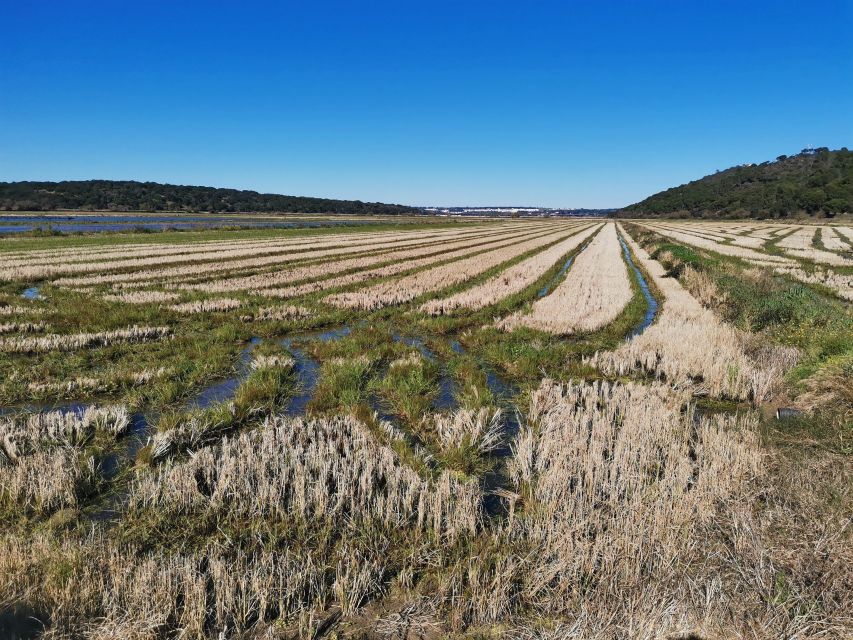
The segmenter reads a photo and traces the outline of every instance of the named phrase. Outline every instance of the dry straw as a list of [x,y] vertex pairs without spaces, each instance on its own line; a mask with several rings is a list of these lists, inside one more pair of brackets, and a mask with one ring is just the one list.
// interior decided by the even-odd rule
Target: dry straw
[[146,249],[138,250],[144,257],[133,256],[133,250],[129,250],[117,259],[100,259],[77,262],[73,260],[65,261],[58,257],[44,263],[28,264],[25,258],[16,265],[8,265],[3,271],[3,280],[33,280],[65,275],[133,269],[158,265],[191,262],[218,261],[251,256],[270,254],[268,258],[274,263],[277,258],[275,254],[289,254],[303,250],[311,250],[317,247],[337,246],[343,242],[357,246],[362,243],[374,243],[381,235],[342,238],[338,237],[325,238],[321,241],[310,239],[259,242],[249,241],[239,241],[217,246],[198,248],[186,247],[182,250],[169,254],[146,255]]
[[45,322],[16,322],[10,323],[0,324],[0,334],[5,333],[35,333],[47,330],[49,327]]
[[794,261],[786,258],[757,251],[747,248],[724,244],[715,239],[696,233],[690,233],[690,226],[684,225],[678,226],[673,224],[653,223],[644,222],[639,224],[661,235],[694,247],[712,251],[717,253],[750,261],[754,261],[785,265],[793,265]]
[[0,339],[0,352],[31,353],[53,351],[67,351],[79,349],[106,346],[122,343],[135,343],[161,339],[171,335],[171,329],[167,327],[147,327],[133,326],[125,329],[95,333],[85,333],[65,335],[52,334],[40,337],[15,337]]
[[850,247],[849,248],[853,247],[853,227],[843,226],[835,226],[834,229],[839,236],[844,239],[849,243]]
[[536,301],[529,312],[518,312],[498,323],[498,327],[507,330],[523,326],[558,334],[594,331],[612,322],[632,299],[633,293],[614,224],[608,223],[576,259],[566,279],[552,293]]
[[143,304],[167,302],[173,302],[181,297],[180,294],[174,292],[154,291],[135,291],[116,294],[104,295],[103,299],[110,302],[119,302],[127,304]]
[[429,292],[445,289],[470,279],[520,255],[553,242],[566,233],[565,228],[561,228],[556,232],[542,234],[541,230],[535,235],[518,236],[512,239],[504,246],[499,246],[467,258],[419,271],[395,280],[382,282],[362,290],[331,295],[324,298],[324,302],[342,307],[352,307],[367,310],[407,302]]
[[275,355],[259,355],[254,357],[251,363],[250,368],[253,370],[258,370],[274,368],[292,368],[295,364],[294,359],[286,355],[277,354]]
[[95,474],[94,460],[82,459],[80,450],[99,430],[116,438],[126,432],[130,422],[127,410],[124,406],[100,407],[89,407],[82,412],[56,411],[18,416],[0,421],[0,507],[12,505],[26,513],[49,513],[61,508],[77,506],[80,493],[94,482]]
[[394,243],[382,249],[339,260],[314,263],[282,270],[214,280],[209,282],[180,285],[181,289],[211,292],[235,291],[276,287],[280,285],[325,277],[351,270],[364,269],[387,262],[411,260],[418,257],[447,252],[453,249],[469,247],[500,241],[501,238],[512,237],[518,231],[509,231],[505,230],[491,230],[474,235],[469,233],[449,235],[438,238],[420,238],[404,242]]
[[[475,244],[469,241],[446,243],[438,247],[433,246],[385,255],[385,258],[394,258],[394,262],[372,268],[362,269],[341,276],[285,287],[250,291],[254,294],[272,297],[289,298],[329,289],[343,287],[367,281],[394,276],[441,262],[463,258],[475,252],[510,244],[519,238],[515,233],[484,242],[480,239]],[[314,266],[310,277],[319,277],[320,267]],[[304,271],[301,275],[307,275]]]
[[622,230],[636,257],[664,298],[662,311],[654,324],[639,335],[631,338],[613,352],[597,353],[589,361],[609,375],[625,375],[633,371],[644,371],[664,379],[677,388],[688,388],[697,394],[762,401],[773,392],[785,371],[792,366],[796,356],[791,350],[770,348],[763,351],[759,362],[746,354],[750,346],[748,336],[721,321],[709,310],[705,308],[673,278],[667,277],[664,268]]
[[839,234],[833,227],[825,226],[820,228],[821,240],[825,248],[831,251],[846,252],[851,252],[851,247]]
[[578,233],[533,256],[522,261],[481,284],[444,298],[430,301],[421,305],[420,310],[431,315],[447,314],[461,308],[477,310],[496,303],[523,290],[537,281],[559,260],[577,247],[599,228],[595,226],[580,229]]
[[120,372],[107,376],[98,378],[87,376],[81,376],[60,381],[46,381],[32,382],[28,384],[28,389],[35,394],[43,395],[47,394],[70,395],[79,391],[97,392],[123,386],[139,386],[147,384],[153,380],[161,379],[172,371],[164,366],[156,369],[145,369],[140,371],[126,372]]
[[[270,417],[258,429],[225,439],[218,445],[202,449],[188,460],[163,464],[153,472],[140,472],[132,483],[129,499],[130,510],[158,509],[177,514],[206,512],[232,516],[273,518],[332,519],[342,516],[364,520],[375,519],[388,527],[405,527],[449,541],[477,532],[479,520],[481,492],[476,483],[463,483],[447,472],[434,481],[426,481],[399,460],[393,451],[379,443],[365,425],[352,417],[304,420],[300,418]],[[201,478],[206,491],[202,492],[196,478]]]
[[241,300],[230,298],[194,301],[169,306],[168,309],[175,312],[183,314],[193,314],[229,311],[239,308],[243,304]]
[[[243,247],[237,242],[233,248],[194,255],[178,261],[191,263],[155,269],[128,270],[162,264],[163,260],[156,258],[121,263],[121,268],[130,271],[119,273],[108,273],[117,268],[114,263],[96,263],[68,266],[64,272],[58,267],[31,267],[61,273],[70,271],[87,273],[95,271],[94,275],[60,278],[55,281],[56,285],[73,287],[146,281],[159,283],[170,278],[184,278],[208,276],[226,271],[264,268],[281,264],[361,253],[423,243],[425,238],[408,233],[402,234],[388,234],[372,236],[342,244],[340,239],[333,238],[315,239],[309,243],[303,242],[296,246],[284,243],[273,251],[260,251],[255,246]],[[25,273],[27,278],[48,277],[49,273]],[[14,273],[19,280],[21,273]]]
[[434,432],[439,445],[443,451],[448,452],[457,449],[472,447],[482,454],[496,450],[502,445],[504,425],[502,418],[502,411],[485,408],[477,410],[459,409],[449,414],[433,414],[424,418],[424,422],[430,432]]
[[813,248],[813,244],[816,228],[809,226],[796,228],[794,232],[787,235],[776,243],[776,246],[783,249],[804,250],[808,250]]
[[0,316],[25,315],[36,315],[45,313],[45,309],[38,307],[28,307],[13,305],[0,305]]

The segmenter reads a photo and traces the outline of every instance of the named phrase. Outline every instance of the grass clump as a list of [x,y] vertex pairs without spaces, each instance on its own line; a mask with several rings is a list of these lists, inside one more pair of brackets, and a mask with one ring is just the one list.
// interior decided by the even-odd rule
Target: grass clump
[[429,411],[437,394],[438,365],[434,362],[426,359],[416,352],[412,352],[407,355],[391,361],[385,374],[375,382],[374,388],[384,401],[388,403],[395,414],[410,424],[416,422]]
[[338,411],[352,412],[359,406],[369,402],[369,384],[374,365],[374,361],[364,354],[353,358],[334,358],[322,364],[320,372],[320,383],[316,386],[315,394],[309,406],[309,410],[318,413],[330,413]]

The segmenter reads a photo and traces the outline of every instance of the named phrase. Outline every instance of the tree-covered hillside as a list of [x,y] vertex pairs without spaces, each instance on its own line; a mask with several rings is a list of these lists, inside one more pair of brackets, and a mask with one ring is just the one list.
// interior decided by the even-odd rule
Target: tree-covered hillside
[[403,214],[418,212],[415,208],[399,205],[272,194],[262,194],[258,192],[195,186],[186,186],[130,181],[88,180],[53,182],[0,182],[0,210],[35,211],[58,210],[157,211],[214,212],[276,212],[374,214]]
[[821,148],[813,150],[806,150],[794,156],[780,156],[773,162],[737,166],[651,196],[641,202],[626,207],[619,212],[620,216],[702,217],[744,217],[777,218],[799,215],[831,216],[840,213],[853,213],[853,153],[846,148],[835,151]]

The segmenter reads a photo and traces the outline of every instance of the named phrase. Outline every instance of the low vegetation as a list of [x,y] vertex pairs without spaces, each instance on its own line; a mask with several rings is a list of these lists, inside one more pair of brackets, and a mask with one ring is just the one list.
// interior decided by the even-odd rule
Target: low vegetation
[[423,229],[240,231],[153,237],[134,235],[96,244],[85,238],[30,238],[0,244],[0,635],[58,638],[522,638],[841,638],[853,634],[850,512],[853,352],[848,229],[843,225],[664,221],[510,220],[439,224]]

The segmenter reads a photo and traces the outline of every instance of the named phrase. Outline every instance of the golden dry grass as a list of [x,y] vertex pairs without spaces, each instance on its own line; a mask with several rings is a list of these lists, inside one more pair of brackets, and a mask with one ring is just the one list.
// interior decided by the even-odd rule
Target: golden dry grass
[[565,229],[560,228],[555,232],[552,225],[549,232],[539,232],[520,234],[504,245],[457,261],[416,272],[398,279],[379,283],[361,290],[330,295],[323,301],[336,306],[370,310],[411,301],[423,294],[448,288],[472,278],[519,256],[553,242],[566,234]]
[[639,370],[663,379],[676,388],[690,389],[693,393],[761,402],[773,392],[785,372],[795,363],[796,354],[780,349],[765,350],[758,361],[748,355],[749,337],[721,321],[709,310],[704,308],[676,279],[667,276],[663,267],[622,230],[634,254],[664,298],[662,310],[654,324],[639,335],[631,338],[613,352],[600,352],[590,359],[590,363],[611,375],[622,375]]
[[540,278],[562,257],[578,247],[600,227],[597,226],[579,229],[577,233],[548,249],[534,255],[509,268],[483,283],[447,297],[429,301],[420,306],[420,310],[431,315],[445,314],[463,307],[470,310],[477,310],[496,303],[523,290]]
[[609,324],[622,312],[633,296],[627,269],[623,259],[614,223],[608,223],[576,259],[565,280],[548,295],[536,301],[529,312],[518,312],[499,322],[497,327],[508,330],[523,326],[557,334],[565,334],[594,331]]
[[171,334],[171,329],[167,327],[147,327],[133,326],[125,329],[93,333],[85,333],[62,335],[54,334],[38,337],[13,337],[0,339],[0,352],[29,353],[52,351],[65,351],[123,343],[135,343],[166,338]]

